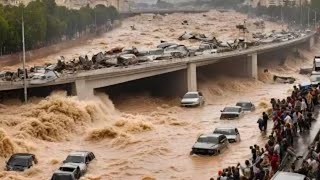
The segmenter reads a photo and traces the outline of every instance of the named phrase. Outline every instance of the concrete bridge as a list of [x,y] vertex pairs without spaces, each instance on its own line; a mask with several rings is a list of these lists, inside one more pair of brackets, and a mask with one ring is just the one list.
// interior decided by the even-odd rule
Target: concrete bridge
[[[314,33],[309,35],[285,42],[269,44],[250,48],[245,50],[192,57],[181,59],[163,60],[155,62],[150,62],[127,67],[121,67],[107,68],[82,72],[75,74],[65,75],[54,82],[51,82],[44,85],[33,85],[27,84],[27,88],[36,88],[45,86],[49,86],[67,84],[71,85],[73,95],[77,95],[81,99],[86,99],[92,97],[97,89],[137,80],[161,75],[164,79],[159,85],[159,88],[169,88],[170,84],[180,89],[184,92],[197,90],[197,68],[203,67],[222,62],[229,62],[228,69],[223,70],[226,72],[229,71],[236,71],[237,75],[258,79],[258,66],[259,56],[265,53],[282,50],[286,51],[290,48],[298,46],[306,46],[311,49],[314,45],[315,41]],[[19,89],[23,88],[22,82],[5,82],[0,84],[0,91]],[[176,73],[169,78],[165,76],[171,73]]]
[[120,14],[121,18],[125,18],[134,16],[144,14],[160,14],[162,15],[176,13],[204,13],[209,11],[209,9],[151,9],[149,10],[142,10],[126,11],[120,12]]

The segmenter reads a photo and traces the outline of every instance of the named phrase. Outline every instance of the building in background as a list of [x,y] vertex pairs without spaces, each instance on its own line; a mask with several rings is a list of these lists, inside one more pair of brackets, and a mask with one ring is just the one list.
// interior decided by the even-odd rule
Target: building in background
[[311,0],[247,0],[246,3],[247,4],[253,7],[257,7],[258,5],[263,6],[269,7],[270,6],[284,6],[286,4],[292,6],[298,6],[306,4],[310,4],[311,2]]
[[[129,7],[128,2],[128,0],[56,0],[56,3],[61,6],[65,6],[69,8],[79,9],[80,8],[87,5],[88,4],[91,6],[89,7],[94,7],[99,4],[101,4],[107,6],[107,7],[112,5],[113,6],[119,11],[128,11]],[[22,3],[23,4],[27,4],[33,0],[0,0],[0,4],[7,5],[12,5],[17,6]]]

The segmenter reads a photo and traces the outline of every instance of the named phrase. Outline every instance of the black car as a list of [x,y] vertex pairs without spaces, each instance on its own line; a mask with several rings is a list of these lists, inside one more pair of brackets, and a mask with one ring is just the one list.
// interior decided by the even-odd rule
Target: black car
[[245,101],[240,101],[242,102],[237,102],[236,105],[237,106],[241,107],[243,111],[254,111],[255,109],[255,105],[253,103]]
[[10,158],[6,163],[6,170],[9,171],[23,171],[30,168],[35,164],[37,164],[37,160],[34,154],[24,153],[16,153],[18,154],[13,154]]
[[229,144],[226,136],[222,134],[202,134],[204,135],[200,135],[195,144],[193,145],[192,150],[189,155],[196,154],[211,155],[220,154],[224,149],[228,147]]

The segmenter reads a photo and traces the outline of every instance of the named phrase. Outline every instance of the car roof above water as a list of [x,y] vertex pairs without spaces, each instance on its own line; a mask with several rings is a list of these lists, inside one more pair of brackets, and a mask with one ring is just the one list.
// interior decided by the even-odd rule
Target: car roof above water
[[224,134],[217,134],[210,133],[206,134],[203,134],[198,137],[216,137],[217,138],[223,135]]
[[283,172],[278,172],[270,179],[273,180],[304,180],[306,176],[305,175],[297,174],[299,173]]

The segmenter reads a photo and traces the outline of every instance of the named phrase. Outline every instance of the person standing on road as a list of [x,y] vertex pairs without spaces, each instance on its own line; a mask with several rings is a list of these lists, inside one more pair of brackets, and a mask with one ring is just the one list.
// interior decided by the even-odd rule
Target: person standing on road
[[301,109],[302,101],[300,97],[295,103],[295,107],[294,107],[296,111],[300,111]]
[[262,115],[264,116],[262,116],[264,129],[265,133],[267,131],[267,127],[269,118],[267,114],[266,114],[264,111]]
[[309,104],[307,106],[307,102],[306,104],[305,99],[302,99],[301,104],[301,110],[303,115],[305,115],[308,108]]
[[260,130],[260,132],[263,132],[264,130],[264,122],[262,118],[259,118],[257,122],[258,124],[258,126]]

